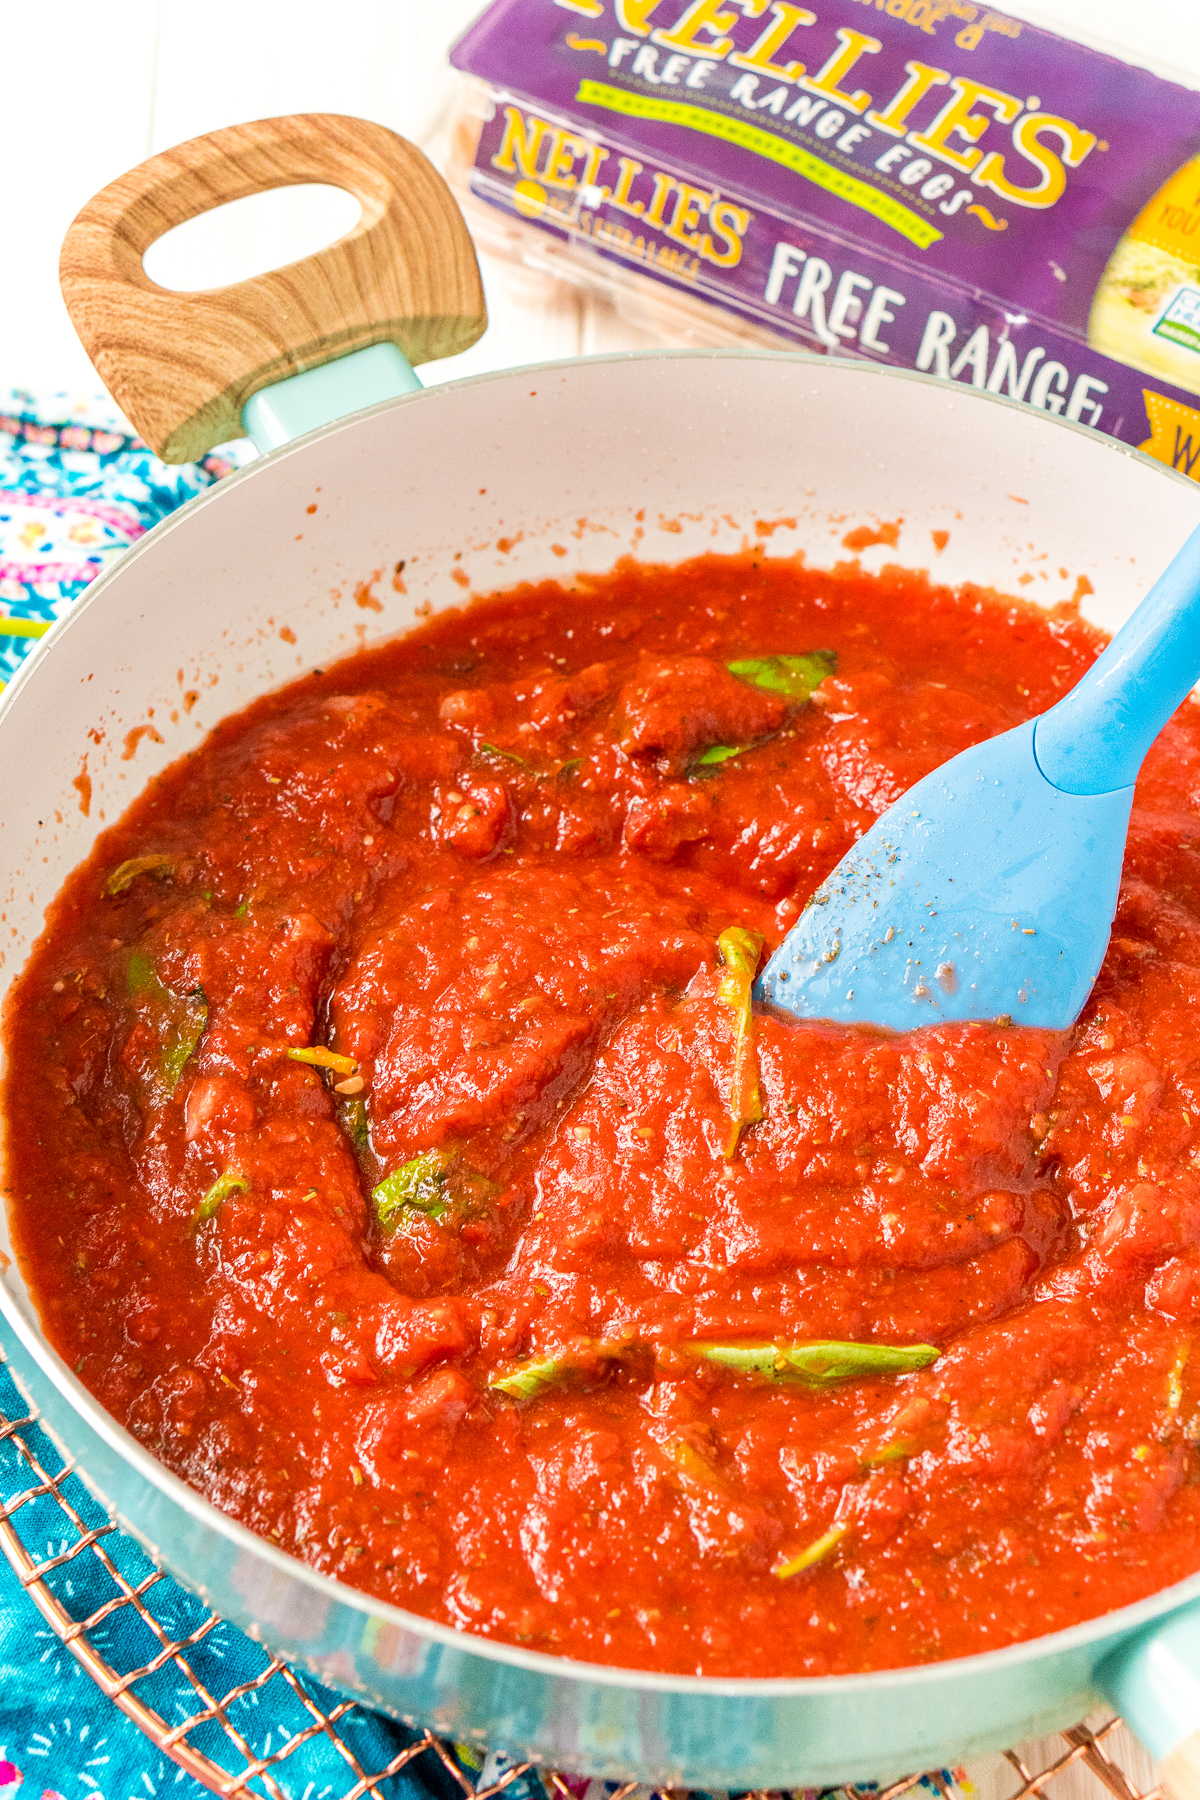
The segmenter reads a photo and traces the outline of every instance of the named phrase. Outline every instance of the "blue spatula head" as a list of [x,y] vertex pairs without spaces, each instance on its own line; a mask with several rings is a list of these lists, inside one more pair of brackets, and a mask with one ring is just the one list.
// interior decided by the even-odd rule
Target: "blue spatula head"
[[1043,776],[1034,753],[1035,720],[962,753],[916,785],[871,828],[822,885],[760,976],[757,995],[798,1016],[908,1030],[942,1021],[1011,1019],[1014,1023],[1063,1030],[1077,1018],[1102,964],[1115,912],[1133,787],[1094,796],[1062,792]]

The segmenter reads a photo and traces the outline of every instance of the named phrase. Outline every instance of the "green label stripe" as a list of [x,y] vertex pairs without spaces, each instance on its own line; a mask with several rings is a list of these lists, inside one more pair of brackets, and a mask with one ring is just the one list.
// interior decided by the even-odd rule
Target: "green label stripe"
[[1165,319],[1154,327],[1154,333],[1190,350],[1200,351],[1200,333],[1181,322]]
[[745,121],[682,102],[633,93],[591,80],[581,80],[575,100],[620,114],[682,126],[741,147],[781,165],[851,205],[870,214],[924,250],[941,239],[943,234],[929,221],[870,184],[835,167],[809,151],[773,133]]

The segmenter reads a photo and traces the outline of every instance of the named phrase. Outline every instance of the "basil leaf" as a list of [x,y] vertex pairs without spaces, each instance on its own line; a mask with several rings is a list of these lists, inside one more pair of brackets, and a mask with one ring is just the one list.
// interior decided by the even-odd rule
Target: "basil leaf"
[[759,1121],[763,1115],[753,1034],[752,994],[754,978],[764,943],[763,935],[742,927],[730,927],[718,936],[718,948],[724,964],[718,983],[718,998],[731,1010],[734,1026],[734,1066],[729,1098],[731,1128],[725,1150],[726,1160],[733,1158],[744,1125]]
[[169,1097],[173,1095],[187,1063],[197,1048],[207,1023],[208,1009],[203,989],[199,987],[183,997],[176,995],[162,983],[149,957],[144,951],[135,949],[130,955],[126,970],[127,988],[131,998],[147,1003],[160,1048],[159,1069]]
[[556,1359],[546,1359],[523,1364],[506,1373],[489,1379],[488,1386],[519,1400],[530,1400],[536,1398],[566,1378],[572,1371],[569,1363]]
[[159,980],[149,957],[142,950],[133,950],[129,957],[126,971],[128,993],[134,998],[146,995],[156,998],[167,995],[168,992]]
[[819,650],[810,653],[777,655],[731,662],[726,666],[736,678],[761,689],[781,693],[793,700],[806,700],[816,686],[837,669],[837,655],[835,651]]
[[335,1052],[323,1046],[306,1048],[286,1048],[285,1055],[289,1059],[312,1066],[327,1069],[344,1076],[350,1076],[357,1073],[358,1067],[356,1060],[346,1055]]
[[448,1208],[444,1193],[447,1172],[456,1153],[446,1150],[432,1150],[422,1153],[385,1177],[372,1193],[380,1228],[389,1235],[402,1223],[405,1211],[409,1209],[423,1213],[435,1219],[441,1218]]
[[908,1372],[928,1366],[942,1354],[939,1348],[925,1343],[907,1346],[817,1340],[788,1344],[771,1343],[733,1344],[695,1342],[689,1347],[703,1358],[733,1372],[776,1380],[798,1379],[811,1387],[826,1388],[857,1377]]
[[596,1375],[598,1363],[618,1360],[637,1347],[632,1343],[604,1340],[578,1345],[575,1350],[556,1357],[529,1361],[512,1367],[489,1379],[488,1387],[520,1400],[531,1400],[579,1375]]
[[695,759],[695,766],[717,765],[740,755],[753,746],[747,745],[735,746],[715,745],[707,749]]
[[849,1523],[835,1523],[830,1529],[796,1556],[776,1565],[771,1572],[776,1578],[787,1579],[823,1560],[836,1546],[849,1529]]
[[206,1026],[208,1013],[207,1000],[201,987],[181,999],[169,994],[171,1004],[170,1015],[164,1023],[161,1069],[169,1094],[173,1095],[186,1065],[197,1048]]
[[[455,1148],[427,1150],[385,1177],[374,1189],[372,1195],[380,1228],[388,1236],[405,1223],[407,1214],[420,1213],[440,1222],[450,1213],[449,1226],[459,1225],[487,1210],[489,1203],[500,1190],[499,1185],[475,1169],[458,1162]],[[364,1145],[366,1140],[365,1108],[362,1123]]]
[[195,1218],[197,1224],[204,1223],[214,1216],[223,1200],[236,1191],[247,1191],[249,1183],[241,1174],[234,1170],[227,1170],[221,1174],[204,1195],[197,1208]]
[[366,1106],[362,1098],[355,1098],[341,1101],[341,1113],[342,1123],[350,1138],[356,1153],[360,1156],[370,1148],[369,1131]]
[[128,859],[116,868],[106,881],[106,892],[111,897],[122,893],[142,874],[151,874],[161,879],[174,872],[177,866],[178,858],[167,854],[150,854]]
[[910,1456],[913,1451],[913,1440],[899,1439],[887,1443],[875,1450],[863,1453],[862,1462],[864,1467],[875,1467]]
[[[719,952],[726,967],[752,982],[754,977],[765,939],[762,935],[747,928],[739,927],[729,927],[719,935],[717,942]],[[738,998],[742,1004],[740,988]]]
[[516,753],[487,742],[480,742],[479,749],[484,753],[510,761],[525,769],[530,769],[531,765],[526,760]]

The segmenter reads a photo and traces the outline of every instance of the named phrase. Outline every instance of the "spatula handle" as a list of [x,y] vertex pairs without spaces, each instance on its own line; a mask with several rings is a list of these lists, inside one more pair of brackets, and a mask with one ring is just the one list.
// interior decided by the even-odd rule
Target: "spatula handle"
[[[147,442],[167,463],[192,460],[242,432],[241,413],[248,398],[262,387],[370,345],[391,341],[412,364],[449,356],[469,347],[486,328],[486,311],[478,268],[467,228],[445,182],[421,152],[382,125],[339,114],[305,114],[262,120],[218,130],[165,151],[117,179],[88,202],[67,232],[60,261],[61,284],[72,321],[107,388]],[[363,214],[353,230],[312,256],[249,280],[211,291],[180,293],[159,288],[144,272],[142,255],[164,232],[213,207],[272,188],[315,182],[341,187],[359,199]]]
[[1077,685],[1037,721],[1034,740],[1036,760],[1046,778],[1062,791],[1079,795],[1100,795],[1133,785],[1149,746],[1200,677],[1200,529],[1194,532],[1124,626]]

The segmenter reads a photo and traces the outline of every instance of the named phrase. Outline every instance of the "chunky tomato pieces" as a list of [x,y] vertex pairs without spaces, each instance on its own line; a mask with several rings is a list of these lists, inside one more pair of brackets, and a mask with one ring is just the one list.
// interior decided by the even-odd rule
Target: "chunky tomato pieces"
[[1065,1039],[1011,1025],[935,1027],[916,1010],[909,1036],[799,1024],[748,1005],[753,970],[864,826],[929,768],[1051,703],[1089,665],[1100,639],[1076,619],[909,577],[710,557],[674,570],[627,567],[568,592],[551,583],[482,601],[255,704],[155,782],[67,883],[8,1011],[10,1178],[16,1230],[50,1337],[117,1418],[215,1503],[325,1572],[471,1632],[631,1667],[761,1676],[853,1670],[955,1655],[1038,1634],[1144,1595],[1200,1566],[1200,1373],[1191,1354],[1200,1311],[1200,713],[1189,701],[1152,752],[1139,786],[1114,943],[1084,1018]]

